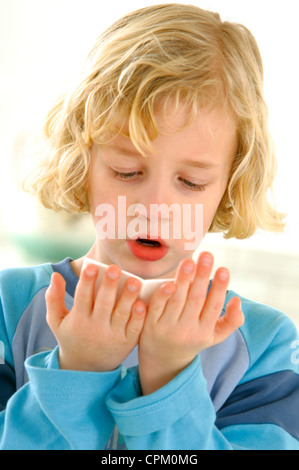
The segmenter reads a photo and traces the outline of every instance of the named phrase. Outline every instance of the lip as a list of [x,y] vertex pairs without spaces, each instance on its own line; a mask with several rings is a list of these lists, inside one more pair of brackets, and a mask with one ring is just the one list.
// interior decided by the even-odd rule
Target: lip
[[[130,251],[134,256],[144,261],[157,261],[163,258],[167,253],[169,249],[167,245],[158,238],[152,238],[144,236],[135,237],[129,240],[127,240],[127,244]],[[149,247],[139,244],[136,240],[142,238],[146,239],[160,242],[161,246],[157,247]]]
[[150,240],[157,241],[162,245],[160,246],[164,247],[168,248],[168,246],[164,240],[163,240],[159,237],[152,237],[149,235],[144,233],[140,233],[136,235],[135,235],[130,239],[135,241],[140,238],[141,239],[145,239]]

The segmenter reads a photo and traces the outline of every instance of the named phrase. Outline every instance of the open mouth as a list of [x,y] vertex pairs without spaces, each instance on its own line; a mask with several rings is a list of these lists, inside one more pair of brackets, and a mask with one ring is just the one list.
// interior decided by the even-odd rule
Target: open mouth
[[127,241],[128,246],[132,254],[136,257],[145,261],[156,261],[164,257],[167,253],[169,249],[167,245],[163,241],[155,240],[149,238],[145,238],[144,236],[133,239]]
[[136,241],[139,243],[146,246],[155,247],[160,247],[161,245],[161,243],[159,241],[147,239],[141,238],[137,239]]

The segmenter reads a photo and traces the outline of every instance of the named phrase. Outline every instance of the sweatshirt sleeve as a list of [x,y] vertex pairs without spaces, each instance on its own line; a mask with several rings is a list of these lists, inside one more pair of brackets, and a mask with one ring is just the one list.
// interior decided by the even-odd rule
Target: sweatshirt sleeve
[[[5,408],[0,414],[0,449],[5,450],[18,449],[32,450],[103,449],[114,427],[114,422],[105,405],[105,398],[109,390],[115,387],[121,378],[121,367],[114,371],[102,373],[69,371],[60,370],[58,364],[58,347],[51,353],[40,353],[28,358],[25,364],[29,379],[28,383],[10,397]],[[10,379],[9,373],[7,373],[7,384]],[[2,383],[1,387],[5,388],[6,383]]]
[[107,406],[113,416],[120,431],[124,436],[128,449],[168,450],[299,450],[299,382],[298,361],[294,352],[294,344],[299,345],[298,334],[293,324],[288,320],[274,317],[266,316],[263,333],[261,326],[257,327],[255,315],[249,322],[242,332],[248,342],[248,332],[255,335],[249,348],[251,361],[249,368],[220,409],[216,412],[207,389],[207,384],[203,374],[200,356],[197,356],[189,366],[164,387],[147,396],[141,394],[137,368],[129,370],[127,375],[107,396]]
[[107,406],[113,416],[121,434],[124,435],[128,449],[141,450],[164,450],[221,449],[225,450],[231,447],[229,442],[217,429],[214,424],[216,418],[212,402],[206,388],[206,384],[201,369],[199,356],[191,364],[168,384],[148,396],[141,396],[137,369],[131,369],[121,383],[111,391],[107,398]]
[[[45,322],[45,311],[42,302],[36,302],[33,310],[32,306],[38,296],[43,296],[44,289],[48,286],[53,269],[48,264],[35,267],[11,269],[0,271],[0,450],[19,449],[43,450],[52,449],[104,449],[115,425],[105,405],[106,394],[121,380],[122,368],[103,373],[93,372],[67,371],[59,369],[57,343],[51,346],[52,341],[48,342],[48,327]],[[18,344],[16,344],[16,332],[19,325],[23,333],[18,338]],[[35,343],[35,338],[41,334],[43,339]],[[26,322],[22,323],[25,317]]]

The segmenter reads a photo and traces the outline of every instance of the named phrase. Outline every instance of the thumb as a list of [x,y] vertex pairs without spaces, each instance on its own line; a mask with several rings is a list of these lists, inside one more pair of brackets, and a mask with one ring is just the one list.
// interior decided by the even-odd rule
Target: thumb
[[65,289],[66,283],[63,277],[58,273],[54,272],[51,278],[51,282],[48,289],[47,289],[45,297],[47,309],[47,313],[46,318],[48,323],[50,327],[54,333],[60,325],[63,319],[68,313],[68,309],[66,308],[64,299],[65,295]]
[[225,314],[218,319],[215,326],[215,344],[221,343],[227,339],[230,335],[244,324],[244,315],[242,309],[241,301],[239,297],[233,297],[227,304]]

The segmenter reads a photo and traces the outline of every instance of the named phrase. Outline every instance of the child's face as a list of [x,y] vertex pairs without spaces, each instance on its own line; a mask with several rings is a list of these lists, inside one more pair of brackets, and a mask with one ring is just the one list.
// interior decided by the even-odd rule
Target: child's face
[[[176,131],[173,127],[179,126],[184,122],[185,108],[181,106],[178,111],[167,116],[168,121],[167,126],[158,111],[156,116],[160,132],[158,138],[153,141],[154,152],[146,159],[140,155],[129,139],[119,135],[107,146],[93,145],[91,149],[91,166],[89,192],[89,200],[91,212],[95,226],[103,217],[96,216],[96,208],[103,203],[111,205],[115,212],[115,239],[109,238],[97,240],[99,261],[109,264],[117,264],[123,269],[143,278],[174,277],[178,264],[182,259],[191,257],[195,249],[186,249],[185,244],[191,241],[183,227],[184,213],[187,207],[195,224],[195,204],[202,204],[202,232],[204,236],[210,226],[226,188],[232,163],[237,147],[237,141],[235,123],[232,116],[219,109],[200,109],[194,122],[184,130]],[[152,204],[159,205],[163,203],[169,207],[174,204],[181,209],[181,227],[179,239],[173,236],[172,222],[174,218],[170,210],[157,218],[159,225],[159,235],[161,239],[162,224],[169,223],[169,238],[164,240],[168,248],[163,257],[155,261],[141,259],[138,253],[147,252],[152,248],[140,248],[138,243],[137,251],[131,250],[130,236],[118,238],[119,219],[126,228],[137,216],[118,212],[119,202],[118,196],[122,196],[126,204],[126,211],[132,204],[141,203],[147,211],[140,217],[147,225],[147,233],[150,234],[150,224],[154,222],[151,213]],[[126,180],[114,172],[127,173]]]

